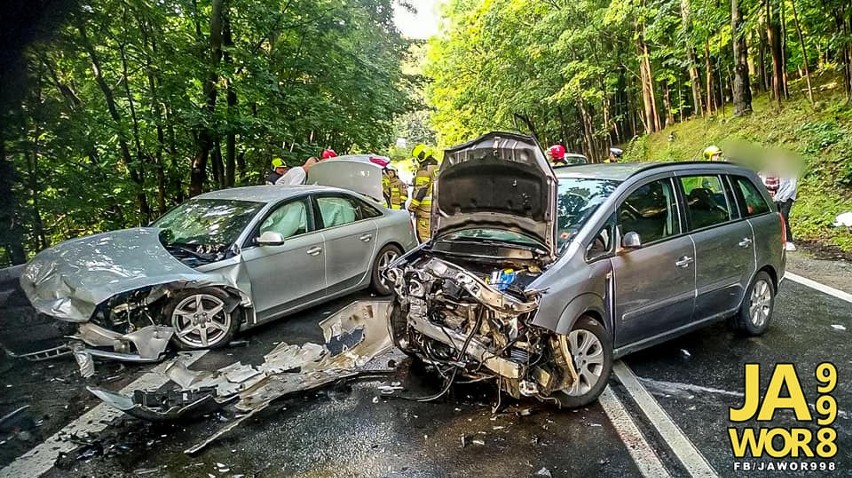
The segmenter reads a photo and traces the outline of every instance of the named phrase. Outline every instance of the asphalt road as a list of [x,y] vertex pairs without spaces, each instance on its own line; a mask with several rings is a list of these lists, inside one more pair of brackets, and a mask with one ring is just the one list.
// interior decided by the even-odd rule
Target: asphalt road
[[[30,407],[0,424],[0,475],[8,476],[25,453],[48,456],[57,445],[68,452],[21,476],[111,476],[425,476],[789,476],[791,472],[744,472],[741,466],[783,462],[833,464],[836,475],[852,476],[852,427],[848,419],[852,406],[852,303],[788,279],[780,289],[772,329],[761,338],[746,339],[733,335],[722,323],[628,357],[619,364],[602,401],[582,410],[565,411],[532,400],[504,401],[498,413],[491,413],[495,394],[489,385],[457,385],[449,396],[432,403],[380,398],[377,385],[394,380],[403,381],[408,396],[425,396],[437,391],[436,383],[429,374],[402,360],[394,377],[363,380],[285,399],[247,421],[197,455],[188,456],[182,452],[233,420],[233,416],[218,414],[194,421],[152,424],[124,416],[96,417],[101,423],[81,423],[99,402],[84,389],[87,384],[118,390],[135,380],[151,379],[150,366],[125,366],[98,362],[96,377],[82,380],[73,361],[30,363],[4,358],[0,363],[0,416],[24,406]],[[818,404],[814,367],[823,362],[834,362],[840,379],[832,394],[837,404],[837,454],[833,459],[739,460],[733,457],[728,436],[728,409],[744,404],[744,363],[761,363],[761,390],[765,389],[773,364],[795,363],[807,401],[813,408]],[[250,344],[208,353],[194,362],[193,369],[215,369],[233,362],[256,363],[279,342],[322,341],[318,321],[360,295],[349,297],[262,328],[245,337]],[[808,269],[808,259],[797,259],[803,274],[825,270],[835,287],[851,286],[852,281],[843,281],[844,266],[821,265]],[[761,427],[802,427],[816,430],[817,426],[797,424],[793,413],[783,409]],[[66,434],[74,424],[103,429],[95,433]],[[798,471],[792,475],[829,475],[822,472]]]

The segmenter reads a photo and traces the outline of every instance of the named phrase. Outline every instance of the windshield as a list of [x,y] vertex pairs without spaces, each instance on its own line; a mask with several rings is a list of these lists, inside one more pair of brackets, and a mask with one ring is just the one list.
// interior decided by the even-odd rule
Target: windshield
[[200,246],[207,250],[216,251],[226,248],[235,242],[239,235],[263,205],[263,203],[233,200],[215,199],[197,199],[185,203],[168,212],[151,225],[165,230],[161,236],[166,246],[176,245],[195,246]]
[[463,241],[467,240],[474,241],[490,240],[529,247],[541,248],[541,244],[529,237],[517,232],[497,229],[478,228],[476,229],[470,229],[451,233],[441,237],[441,240],[452,241]]
[[587,178],[577,178],[559,178],[557,202],[557,249],[560,250],[569,243],[576,233],[592,215],[597,209],[613,192],[620,183],[619,181]]

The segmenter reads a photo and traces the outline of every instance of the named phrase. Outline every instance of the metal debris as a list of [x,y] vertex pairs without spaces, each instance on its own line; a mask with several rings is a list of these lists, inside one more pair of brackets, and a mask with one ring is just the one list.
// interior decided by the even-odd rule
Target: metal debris
[[[289,394],[316,389],[340,380],[384,370],[382,361],[370,362],[376,357],[392,349],[386,318],[390,307],[390,301],[358,301],[350,304],[320,323],[325,340],[325,344],[308,343],[300,346],[280,343],[264,357],[264,362],[258,366],[246,365],[238,362],[214,371],[192,371],[177,359],[165,367],[164,374],[181,389],[163,394],[136,390],[131,398],[99,388],[88,389],[106,403],[136,417],[147,420],[169,420],[200,412],[209,413],[235,401],[235,410],[244,414],[228,424],[206,440],[186,450],[188,454],[196,453],[216,439],[239,425],[244,420],[268,407],[271,402]],[[389,386],[390,391],[402,389],[398,382]]]

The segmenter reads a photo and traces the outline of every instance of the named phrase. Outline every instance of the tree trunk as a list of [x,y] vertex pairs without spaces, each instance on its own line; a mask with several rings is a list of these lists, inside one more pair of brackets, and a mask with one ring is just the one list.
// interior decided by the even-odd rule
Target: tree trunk
[[154,156],[157,182],[157,202],[158,214],[161,215],[166,212],[166,181],[165,168],[163,154],[166,148],[163,124],[163,109],[160,102],[154,70],[151,59],[152,56],[156,56],[157,50],[156,38],[149,38],[148,31],[143,19],[139,17],[138,21],[142,35],[143,44],[146,48],[150,48],[150,55],[146,55],[146,74],[148,82],[148,86],[151,97],[151,113],[155,123],[157,140],[157,145]]
[[661,130],[660,121],[657,109],[653,74],[650,62],[650,57],[648,47],[644,39],[643,26],[639,25],[638,45],[637,45],[640,62],[640,76],[642,84],[643,102],[645,114],[645,125],[647,133],[651,133]]
[[92,69],[95,79],[105,98],[110,116],[115,123],[118,131],[119,147],[122,159],[128,169],[131,179],[136,186],[137,203],[139,208],[139,224],[146,224],[145,219],[150,217],[150,208],[145,193],[143,179],[134,167],[133,161],[130,150],[121,128],[121,117],[117,108],[113,92],[104,78],[98,57],[91,43],[88,38],[83,20],[79,21],[78,28],[82,45],[89,57],[92,65]]
[[[235,183],[236,157],[236,133],[234,124],[234,117],[237,113],[237,94],[233,87],[233,78],[228,78],[226,82],[226,91],[227,115],[229,123],[226,138],[225,169],[225,187],[233,187]],[[224,59],[226,63],[231,64],[232,60],[228,50],[234,45],[229,17],[226,14],[223,19],[223,44],[225,48]]]
[[780,35],[780,27],[777,12],[774,12],[772,6],[772,0],[766,0],[767,14],[767,38],[771,54],[772,66],[772,94],[778,109],[781,105],[781,99],[784,94],[785,86],[784,88],[783,60],[782,45]]
[[732,87],[732,98],[734,105],[734,116],[749,115],[752,111],[752,102],[748,66],[748,56],[747,49],[743,27],[744,20],[739,7],[739,0],[731,0],[731,24],[733,35],[732,41],[735,61],[734,70],[734,77]]
[[675,122],[672,103],[671,98],[671,94],[669,82],[666,80],[662,82],[663,94],[663,102],[666,115],[665,126],[667,127],[673,125]]
[[813,94],[811,85],[810,74],[807,51],[798,15],[795,4],[795,0],[791,0],[792,12],[801,49],[804,73],[804,76],[806,80],[807,93],[809,101],[813,106],[814,103]]
[[706,113],[708,116],[713,114],[714,106],[714,91],[713,72],[709,48],[709,40],[707,40],[704,47],[705,65],[706,93],[707,96],[705,105],[706,109]]
[[[146,156],[142,148],[139,131],[139,125],[135,107],[135,103],[130,88],[129,79],[126,56],[124,45],[120,43],[119,49],[122,66],[122,74],[125,93],[128,103],[131,119],[132,131],[136,153],[136,160],[135,164],[138,169],[137,174],[141,182],[141,186],[144,190],[145,171],[144,164],[146,161]],[[142,221],[142,225],[147,225],[151,220],[149,209],[147,214],[143,214]]]
[[[203,89],[206,103],[205,111],[208,121],[213,121],[217,96],[218,71],[222,57],[222,33],[223,17],[225,13],[224,0],[212,0],[209,40],[210,56],[208,74]],[[206,176],[206,168],[208,159],[215,140],[213,131],[206,125],[201,127],[195,136],[196,151],[191,163],[190,182],[190,196],[194,196],[202,193]]]
[[704,114],[702,102],[702,96],[700,78],[697,62],[697,55],[689,39],[689,33],[691,29],[690,5],[689,0],[681,0],[681,11],[683,35],[685,39],[685,47],[688,65],[688,70],[693,102],[692,109],[693,115]]
[[768,47],[767,32],[767,28],[765,18],[765,9],[759,9],[759,22],[757,31],[759,44],[759,50],[758,60],[759,64],[757,68],[758,81],[759,89],[762,91],[770,91],[771,86],[769,76],[767,73],[766,64],[766,51]]
[[4,248],[6,256],[5,260],[12,264],[22,264],[26,262],[26,254],[23,242],[24,233],[20,223],[17,219],[17,201],[15,197],[14,184],[16,180],[17,174],[14,164],[7,156],[5,148],[5,137],[7,129],[5,123],[6,111],[1,111],[0,116],[0,194],[5,204],[0,210],[0,245]]

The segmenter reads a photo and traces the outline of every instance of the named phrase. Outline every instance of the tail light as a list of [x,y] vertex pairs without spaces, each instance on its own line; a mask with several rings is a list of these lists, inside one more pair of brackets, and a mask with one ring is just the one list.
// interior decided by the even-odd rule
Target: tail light
[[786,244],[786,237],[787,225],[781,213],[779,211],[778,215],[780,219],[781,225],[781,240],[782,250]]

